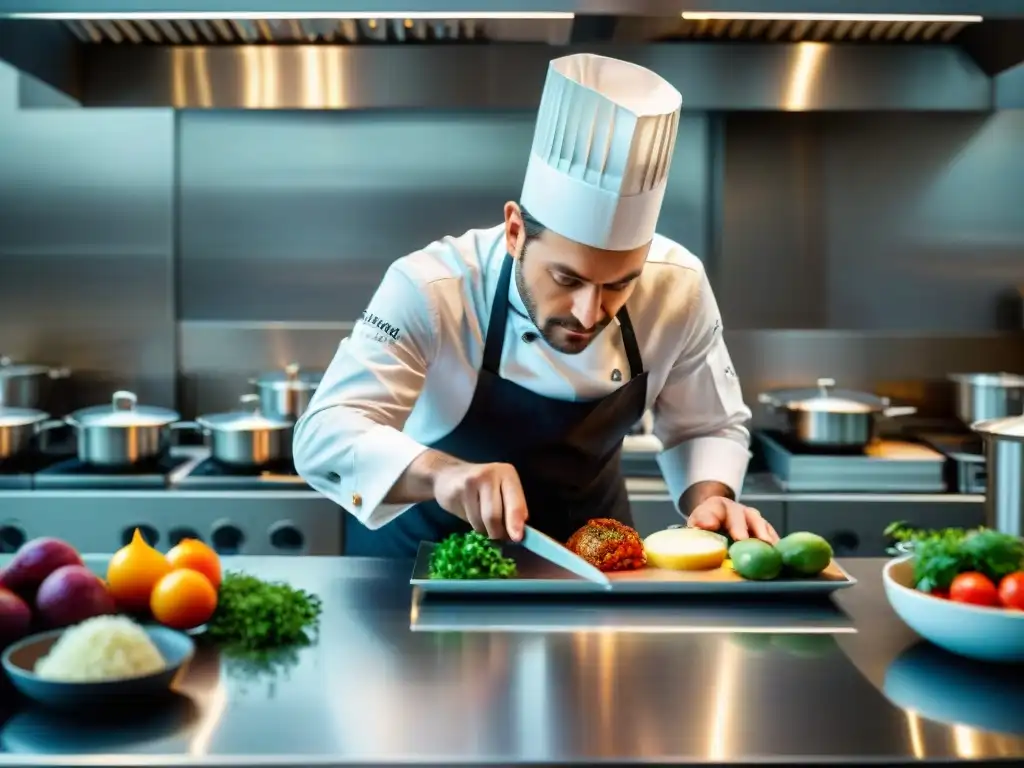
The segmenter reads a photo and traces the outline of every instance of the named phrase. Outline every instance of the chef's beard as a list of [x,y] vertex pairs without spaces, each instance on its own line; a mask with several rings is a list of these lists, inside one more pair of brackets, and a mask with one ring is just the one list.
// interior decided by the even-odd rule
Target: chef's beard
[[[611,317],[605,317],[592,329],[585,328],[574,316],[548,318],[541,324],[538,319],[537,304],[524,278],[522,270],[522,263],[525,253],[516,261],[515,272],[516,285],[529,317],[547,343],[556,350],[565,354],[579,354],[585,350],[611,321]],[[560,328],[581,333],[592,332],[590,336],[581,342],[572,343],[557,337],[556,331]]]

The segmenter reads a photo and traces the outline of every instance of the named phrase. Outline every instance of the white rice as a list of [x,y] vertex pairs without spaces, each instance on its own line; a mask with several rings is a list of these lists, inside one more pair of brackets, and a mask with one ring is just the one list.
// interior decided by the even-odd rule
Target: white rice
[[105,681],[143,676],[163,670],[166,666],[165,660],[144,630],[129,618],[115,615],[104,615],[89,619],[68,629],[63,633],[47,655],[39,660],[35,667],[35,674],[44,679],[57,681],[88,682]]

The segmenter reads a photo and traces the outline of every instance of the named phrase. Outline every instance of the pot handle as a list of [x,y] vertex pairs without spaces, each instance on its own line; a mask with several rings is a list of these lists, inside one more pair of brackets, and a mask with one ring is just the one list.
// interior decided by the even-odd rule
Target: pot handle
[[137,403],[137,397],[134,393],[127,391],[116,391],[112,397],[112,406],[114,411],[129,411],[134,410]]
[[900,406],[898,407],[890,407],[885,409],[880,413],[886,418],[891,418],[903,416],[910,416],[917,413],[917,408],[910,406]]
[[71,370],[65,366],[60,368],[50,369],[48,373],[49,378],[53,380],[67,379],[71,377]]
[[260,409],[260,397],[256,394],[248,393],[250,394],[244,394],[238,399],[242,410],[247,412],[258,413]]

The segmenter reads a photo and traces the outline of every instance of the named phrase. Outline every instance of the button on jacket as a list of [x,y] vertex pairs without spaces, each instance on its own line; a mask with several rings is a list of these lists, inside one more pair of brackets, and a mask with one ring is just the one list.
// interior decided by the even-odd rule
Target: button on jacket
[[[620,333],[613,322],[582,352],[572,356],[555,351],[537,333],[513,280],[505,297],[493,296],[506,251],[503,225],[442,239],[393,263],[349,337],[343,341],[295,430],[294,453],[297,470],[312,487],[345,508],[370,529],[379,528],[411,506],[387,504],[382,500],[412,461],[461,422],[474,394],[493,300],[506,298],[510,309],[499,373],[503,377],[546,397],[568,400],[596,399],[609,394],[628,382],[628,364]],[[720,313],[701,261],[680,245],[656,234],[642,274],[626,306],[648,371],[647,406],[653,417],[654,433],[664,447],[657,460],[673,499],[677,502],[686,488],[700,481],[719,481],[738,494],[749,462],[749,414],[723,338]]]

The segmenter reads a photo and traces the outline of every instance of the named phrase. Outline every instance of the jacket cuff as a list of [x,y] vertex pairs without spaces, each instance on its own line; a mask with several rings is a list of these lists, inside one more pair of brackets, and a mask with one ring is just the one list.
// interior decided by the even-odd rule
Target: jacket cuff
[[378,425],[363,434],[356,442],[351,453],[351,466],[340,473],[343,496],[346,500],[344,508],[356,517],[363,525],[372,530],[380,528],[414,505],[410,504],[386,504],[382,501],[412,462],[428,449],[401,431],[385,425]]
[[657,455],[657,461],[674,503],[677,508],[684,492],[693,485],[700,482],[711,481],[722,483],[731,489],[735,495],[739,499],[751,455],[748,448],[732,439],[720,437],[699,437],[679,444]]

